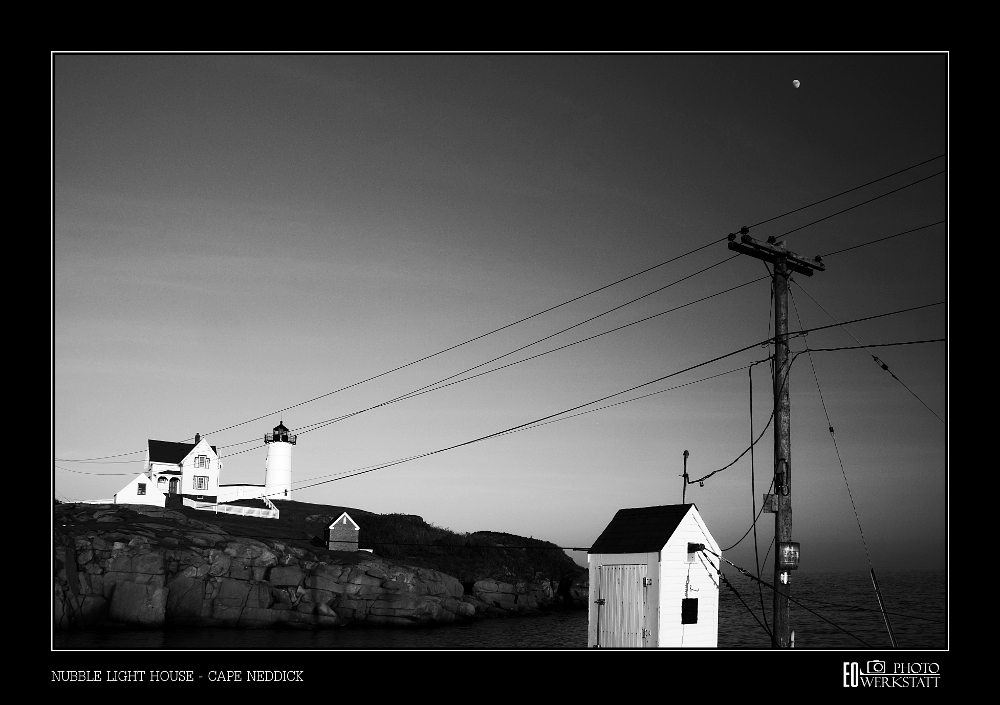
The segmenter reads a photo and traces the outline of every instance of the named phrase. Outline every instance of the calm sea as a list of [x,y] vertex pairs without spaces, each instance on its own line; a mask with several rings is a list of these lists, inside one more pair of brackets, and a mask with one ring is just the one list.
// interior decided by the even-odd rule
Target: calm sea
[[[588,613],[582,610],[557,610],[535,617],[485,620],[467,624],[415,629],[386,629],[362,627],[301,631],[269,630],[191,629],[85,631],[56,633],[53,644],[54,650],[215,650],[273,650],[514,649],[586,649]],[[891,640],[867,571],[793,573],[792,598],[803,604],[791,604],[790,615],[796,649],[890,649]],[[897,571],[879,574],[879,582],[899,649],[948,649],[946,572]],[[738,574],[728,576],[739,595],[723,587],[720,596],[719,648],[739,650],[771,648],[764,624],[771,623],[770,595],[765,590],[763,615],[755,583]]]

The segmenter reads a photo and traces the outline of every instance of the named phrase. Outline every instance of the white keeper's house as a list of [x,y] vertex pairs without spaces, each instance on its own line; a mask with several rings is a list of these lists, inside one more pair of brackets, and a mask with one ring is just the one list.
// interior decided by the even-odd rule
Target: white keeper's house
[[[270,500],[291,500],[292,486],[291,453],[297,439],[280,421],[277,427],[263,437],[268,450],[265,462],[265,482],[261,484],[219,484],[222,465],[216,447],[211,445],[199,434],[195,434],[194,443],[174,442],[149,439],[143,471],[115,495],[115,504],[143,504],[159,506],[176,503],[197,509],[278,519],[279,510]],[[261,507],[255,507],[242,500],[260,500]]]
[[216,448],[196,434],[194,444],[155,440],[149,439],[144,470],[155,487],[163,494],[169,496],[177,496],[201,502],[216,502],[219,494],[219,477],[222,466]]
[[142,504],[162,507],[166,505],[166,494],[159,491],[146,475],[140,473],[114,495],[114,504]]

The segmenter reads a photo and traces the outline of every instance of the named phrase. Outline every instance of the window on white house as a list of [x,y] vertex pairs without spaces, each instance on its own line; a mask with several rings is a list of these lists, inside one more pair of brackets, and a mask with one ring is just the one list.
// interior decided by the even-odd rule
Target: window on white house
[[696,562],[698,552],[703,551],[705,548],[704,544],[692,543],[687,543],[687,554],[686,563],[692,563]]
[[684,624],[696,624],[698,621],[698,598],[682,598],[681,623]]
[[146,493],[146,484],[144,483],[138,483],[137,486],[137,495],[145,495]]
[[194,476],[194,489],[199,490],[203,490],[208,488],[208,476]]
[[210,460],[208,456],[200,455],[196,457],[194,466],[197,468],[210,468]]
[[167,478],[162,476],[160,476],[157,480],[157,484],[158,488],[162,487],[166,487],[167,483]]

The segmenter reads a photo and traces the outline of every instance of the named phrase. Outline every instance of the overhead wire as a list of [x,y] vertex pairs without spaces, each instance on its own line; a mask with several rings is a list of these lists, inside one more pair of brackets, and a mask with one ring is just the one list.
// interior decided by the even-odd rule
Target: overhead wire
[[[764,278],[758,278],[702,298],[594,335],[497,367],[465,378],[445,383],[445,379],[374,406],[311,425],[298,433],[305,433],[319,429],[328,425],[376,408],[438,390],[457,384],[472,380],[482,376],[568,348],[652,319],[735,290],[762,280]],[[478,366],[456,374],[462,374],[482,366]],[[524,346],[512,352],[516,352],[530,346]]]
[[[341,477],[312,484],[298,489],[303,489],[338,480],[356,476],[452,450],[510,433],[522,428],[540,423],[586,407],[667,379],[738,354],[759,346],[761,341],[696,364],[686,368],[597,399],[500,431],[442,448],[411,456],[407,458],[373,467]],[[866,317],[847,322],[849,323],[870,320],[917,310],[931,306],[944,304],[944,301]],[[829,327],[829,325],[815,328],[797,331],[793,334],[799,335]]]
[[[637,401],[660,394],[696,384],[747,369],[750,365],[746,365],[734,369],[660,390],[621,401],[553,419],[536,424],[529,425],[501,434],[516,433],[567,420],[588,414]],[[293,481],[294,484],[354,472],[354,470],[349,470],[336,473]],[[379,466],[384,463],[380,463],[356,469],[362,470]]]
[[948,155],[943,154],[910,166],[882,177],[873,180],[859,186],[854,187],[798,208],[759,222],[749,227],[753,228],[758,226],[814,206],[827,201],[857,190],[900,174],[936,160],[943,158]]
[[335,390],[240,423],[210,432],[217,433],[241,426],[312,402],[368,382],[427,360],[463,346],[552,311],[658,268],[676,261],[716,244],[725,238],[721,238],[637,272],[548,308],[452,346],[360,381]]
[[[310,425],[299,431],[300,435],[346,419],[364,412],[373,409],[408,398],[447,387],[456,384],[470,380],[486,374],[542,356],[554,352],[564,349],[573,345],[593,339],[635,324],[640,323],[664,314],[669,313],[684,307],[704,300],[733,290],[761,280],[760,279],[750,281],[732,288],[689,303],[674,308],[622,326],[565,345],[536,355],[531,356],[503,366],[474,375],[470,377],[454,381],[443,385],[439,387],[435,387],[428,389],[424,389],[409,393],[380,404],[364,409],[339,416],[325,421]],[[892,345],[913,344],[919,342],[937,342],[935,341],[908,341],[904,343],[893,343],[885,345]],[[229,454],[222,457],[228,457],[252,450],[255,450],[263,446],[257,447]],[[788,335],[798,335],[806,333],[811,331],[795,331]],[[811,330],[819,330],[826,327],[822,327]],[[940,304],[930,304],[927,306],[938,305]],[[908,309],[903,312],[916,309]],[[867,318],[858,320],[869,320]],[[696,482],[701,480],[695,480],[691,482]],[[915,308],[923,308],[924,306]],[[762,341],[766,343],[770,341]]]
[[[523,318],[439,351],[338,389],[248,420],[209,432],[203,435],[215,434],[257,421],[312,402],[365,383],[432,358],[511,327],[564,306],[707,248],[727,238],[720,238],[702,246],[635,273]],[[941,158],[947,155],[940,155],[817,201],[759,222],[749,227],[755,227],[833,199]],[[926,178],[909,184],[857,205],[790,231],[786,235],[837,215],[918,183]],[[91,462],[126,456],[146,452],[142,449],[125,453],[82,459],[56,458],[62,462]],[[236,445],[253,441],[244,441]],[[932,175],[938,175],[944,171]]]
[[703,482],[714,475],[727,469],[733,466],[749,452],[751,452],[756,443],[760,441],[773,419],[773,411],[767,423],[756,440],[751,439],[751,444],[732,461],[725,466],[713,471],[702,477],[689,481],[690,483]]
[[[657,317],[735,290],[760,280],[754,280],[638,320],[508,364],[448,383],[449,380],[485,366],[599,318],[714,268],[739,257],[735,255],[690,274],[598,314],[479,364],[403,394],[371,406],[336,416],[332,418],[298,427],[294,429],[297,434],[303,434],[394,403],[463,382],[573,346]],[[241,442],[220,446],[220,449],[231,448],[258,441],[259,436]],[[239,451],[227,453],[224,457],[229,457],[262,448],[263,444]]]
[[766,623],[762,623],[752,608],[745,601],[725,574],[721,572],[719,574],[723,582],[729,589],[739,600],[747,611],[752,616],[767,635],[769,639],[773,639],[771,631]]
[[[423,453],[362,469],[343,476],[299,488],[303,489],[321,484],[364,474],[468,445],[491,438],[511,433],[532,426],[541,425],[545,422],[583,408],[629,392],[746,351],[768,341],[761,341],[681,370],[580,405],[494,433],[447,447]],[[843,325],[905,313],[945,303],[944,301],[933,303],[861,318],[839,324]],[[834,326],[822,326],[793,332],[788,335],[799,335]],[[83,474],[116,474],[114,473],[79,473]],[[60,467],[60,469],[72,472],[79,472]]]
[[868,241],[863,243],[824,254],[820,255],[823,259],[856,249],[868,246],[891,239],[939,225],[948,222],[945,220],[941,220],[936,222],[887,236]]
[[792,277],[793,283],[822,310],[853,339],[857,342],[860,347],[868,351],[875,363],[880,367],[887,372],[909,392],[915,398],[942,423],[947,423],[941,417],[894,373],[888,367],[884,362],[868,350],[869,347],[878,347],[874,345],[865,345],[855,336],[834,316],[828,311],[805,289]]
[[[849,484],[833,425],[818,378],[818,374],[807,341],[805,352],[809,360],[830,434],[852,506],[867,559],[879,604],[884,608],[882,596],[878,584],[867,543],[864,536],[859,514]],[[888,614],[883,610],[883,614],[893,648],[897,648],[897,643]],[[804,327],[792,292],[791,296],[792,304],[800,327]]]
[[[812,614],[835,627],[846,634],[856,639],[869,648],[873,648],[869,644],[859,637],[805,605],[791,596],[787,596],[789,600],[793,602]],[[758,578],[748,571],[732,562],[720,555],[715,553],[706,547],[701,549],[714,555],[734,568],[741,574],[751,579],[759,582],[771,590],[775,590],[774,586]]]
[[783,238],[798,231],[842,214],[900,191],[913,186],[936,176],[946,174],[946,169],[885,193],[849,207],[829,215],[788,231],[777,237]]
[[[727,552],[740,544],[754,529],[755,524],[763,513],[765,507],[762,505],[760,509],[756,511],[756,514],[751,525],[741,537],[735,543],[728,547],[723,549],[723,552]],[[772,481],[767,492],[769,494],[774,485],[772,477]]]
[[[530,427],[543,425],[569,413],[664,380],[746,351],[769,342],[765,340],[753,344],[655,379],[574,407],[474,439],[443,448],[360,469],[338,477],[298,488],[303,489],[372,472],[469,445],[492,438],[526,429]],[[834,325],[843,325],[905,313],[937,305],[943,305],[944,301],[927,304],[865,317]],[[789,336],[803,334],[832,327],[831,325],[791,332]],[[59,467],[59,469],[82,474],[115,474],[122,475],[127,473],[84,473]]]

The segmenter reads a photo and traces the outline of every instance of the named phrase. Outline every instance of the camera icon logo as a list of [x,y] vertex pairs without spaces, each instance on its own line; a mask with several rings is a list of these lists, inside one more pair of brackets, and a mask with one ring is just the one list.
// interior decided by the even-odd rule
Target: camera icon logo
[[866,669],[867,673],[872,674],[885,674],[885,662],[880,660],[872,660],[867,662]]

